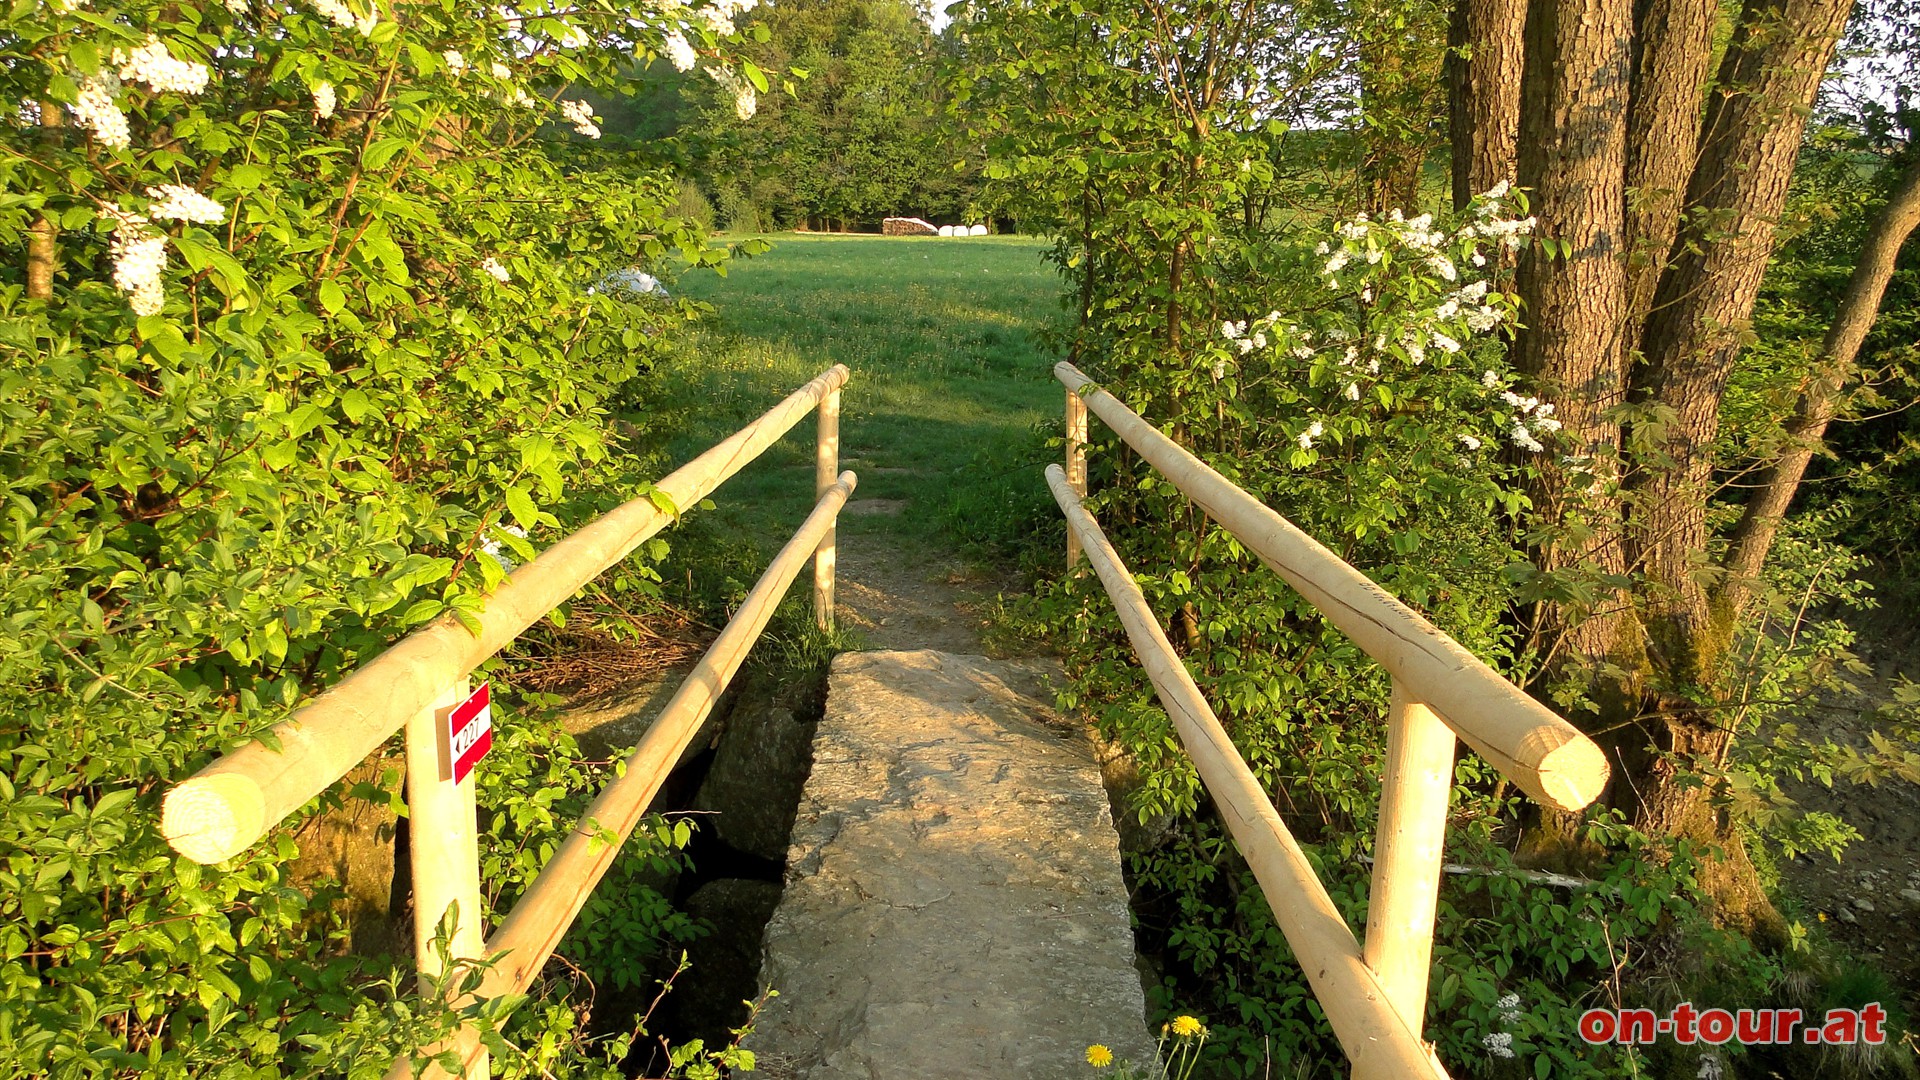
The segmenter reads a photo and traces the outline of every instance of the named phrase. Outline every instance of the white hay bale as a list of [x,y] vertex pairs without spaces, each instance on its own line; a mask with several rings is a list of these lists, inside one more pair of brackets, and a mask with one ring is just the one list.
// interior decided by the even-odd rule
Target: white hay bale
[[983,236],[988,234],[988,229],[986,225],[981,223],[977,223],[968,228],[968,235],[973,236]]
[[941,237],[951,237],[955,235],[955,230],[954,226],[948,225],[942,225],[938,227],[938,235]]

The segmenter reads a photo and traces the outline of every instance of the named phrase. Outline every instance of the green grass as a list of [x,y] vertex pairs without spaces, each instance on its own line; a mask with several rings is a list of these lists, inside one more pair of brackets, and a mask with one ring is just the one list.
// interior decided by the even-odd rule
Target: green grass
[[[977,557],[1008,552],[1030,534],[1051,502],[1044,485],[1045,436],[1058,430],[1062,391],[1033,335],[1061,315],[1058,277],[1040,261],[1041,242],[1020,238],[941,239],[782,235],[768,254],[732,264],[730,275],[688,274],[674,286],[680,294],[712,303],[716,311],[658,368],[641,417],[661,474],[694,457],[836,362],[853,372],[843,395],[841,466],[861,474],[856,498],[906,500],[904,514],[842,517],[842,532],[876,534],[913,551],[936,546]],[[688,571],[726,566],[725,579],[693,590],[723,602],[752,583],[749,571],[785,541],[812,506],[813,423],[809,418],[714,494],[715,509],[696,513],[668,536],[676,552],[661,572],[681,584]]]

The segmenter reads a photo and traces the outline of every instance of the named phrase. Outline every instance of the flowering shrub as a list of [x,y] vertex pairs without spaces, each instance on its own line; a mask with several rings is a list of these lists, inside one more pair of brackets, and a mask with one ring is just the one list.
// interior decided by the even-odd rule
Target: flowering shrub
[[[603,504],[645,489],[624,473],[611,421],[690,304],[591,289],[593,282],[677,252],[698,266],[726,257],[672,210],[671,180],[631,152],[596,144],[594,117],[561,94],[568,85],[611,86],[619,64],[654,51],[762,86],[765,74],[733,62],[738,0],[707,7],[498,7],[455,0],[235,0],[195,6],[137,0],[13,4],[0,15],[0,470],[0,612],[0,1061],[33,1076],[374,1073],[440,1021],[366,979],[387,973],[336,957],[325,907],[289,880],[293,845],[284,831],[219,868],[176,862],[154,827],[163,786],[268,725],[399,635],[441,615],[467,616],[505,572],[500,548],[520,559]],[[490,889],[508,892],[565,828],[591,772],[569,760],[570,743],[538,728],[504,741],[480,793],[495,840]],[[684,930],[642,895],[634,912],[596,914],[598,946]],[[663,858],[683,835],[635,844]]]

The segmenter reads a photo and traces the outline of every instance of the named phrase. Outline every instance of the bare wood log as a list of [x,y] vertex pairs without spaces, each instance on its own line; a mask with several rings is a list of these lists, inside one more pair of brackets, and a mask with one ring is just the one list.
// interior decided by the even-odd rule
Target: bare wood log
[[[423,994],[446,969],[435,946],[436,932],[451,908],[455,922],[447,949],[454,963],[482,956],[484,940],[481,918],[476,809],[473,777],[458,785],[452,781],[452,762],[445,727],[449,711],[467,696],[468,680],[462,677],[434,703],[408,719],[405,730],[415,952]],[[486,1080],[490,1070],[484,1049],[464,1074],[465,1080]]]
[[[1065,473],[1069,486],[1081,499],[1088,493],[1087,469],[1085,447],[1088,435],[1088,416],[1085,404],[1074,391],[1068,389],[1066,393],[1065,414]],[[1067,539],[1066,563],[1070,572],[1079,560],[1081,553],[1078,537],[1069,529]]]
[[[545,964],[668,775],[757,640],[806,561],[817,548],[856,485],[857,476],[849,470],[829,488],[800,529],[774,558],[729,622],[654,721],[626,761],[624,771],[602,791],[489,941],[485,951],[495,962],[483,978],[474,998],[485,1001],[525,991]],[[427,1057],[456,1049],[465,1063],[483,1051],[477,1033],[467,1028],[451,1044],[425,1049]],[[389,1080],[413,1076],[410,1061],[400,1059],[389,1073]],[[421,1071],[421,1077],[445,1077],[436,1065]]]
[[1049,486],[1118,612],[1137,655],[1230,832],[1255,875],[1322,1009],[1361,1079],[1444,1078],[1447,1074],[1390,1002],[1387,991],[1364,961],[1360,946],[1307,859],[1178,658],[1134,580],[1056,464],[1046,469]]
[[1454,764],[1455,736],[1435,714],[1396,685],[1390,707],[1388,739],[1373,872],[1366,925],[1364,957],[1405,1022],[1417,1035],[1423,1032],[1437,898]]
[[[839,424],[841,400],[840,392],[834,389],[820,401],[816,445],[816,500],[835,484],[839,470]],[[835,621],[835,574],[837,558],[836,529],[830,524],[815,555],[813,590],[813,601],[816,625],[821,631],[831,631]]]
[[[177,852],[197,862],[212,863],[232,857],[262,837],[268,829],[331,785],[458,678],[501,649],[525,629],[673,520],[674,515],[644,496],[617,507],[518,569],[488,600],[476,635],[448,616],[402,640],[273,729],[278,751],[257,740],[234,750],[168,791],[163,806],[161,831]],[[781,436],[849,377],[846,367],[836,365],[733,435],[655,485],[676,508],[692,507]]]
[[1533,798],[1554,809],[1579,810],[1600,794],[1609,774],[1603,752],[1582,733],[1523,692],[1436,627],[1281,516],[1217,473],[1068,364],[1056,364],[1055,375],[1129,444],[1392,674],[1407,692],[1439,713],[1453,731]]

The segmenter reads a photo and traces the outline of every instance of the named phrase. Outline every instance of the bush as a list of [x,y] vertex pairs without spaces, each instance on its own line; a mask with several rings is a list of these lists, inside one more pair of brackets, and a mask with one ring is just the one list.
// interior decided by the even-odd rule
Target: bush
[[[677,249],[699,266],[722,258],[676,209],[670,178],[628,158],[591,150],[592,118],[549,94],[572,82],[606,82],[635,40],[657,49],[682,32],[719,64],[729,43],[667,17],[582,11],[563,20],[444,0],[388,9],[233,0],[221,6],[106,0],[13,6],[0,16],[0,107],[9,115],[0,167],[0,473],[6,541],[0,544],[0,854],[0,1062],[35,1076],[380,1073],[396,1049],[422,1041],[447,1020],[409,1005],[411,975],[334,955],[323,895],[291,886],[289,830],[214,868],[175,859],[155,827],[164,787],[266,727],[404,632],[441,616],[467,617],[503,573],[482,549],[499,544],[523,558],[607,500],[637,493],[609,437],[609,414],[658,355],[663,333],[695,308],[632,304],[585,288],[605,274]],[[593,777],[549,731],[510,737],[481,787],[495,858],[488,888],[508,895],[566,827]],[[596,949],[681,932],[671,916],[644,914],[590,931]],[[658,859],[683,837],[635,845]]]

